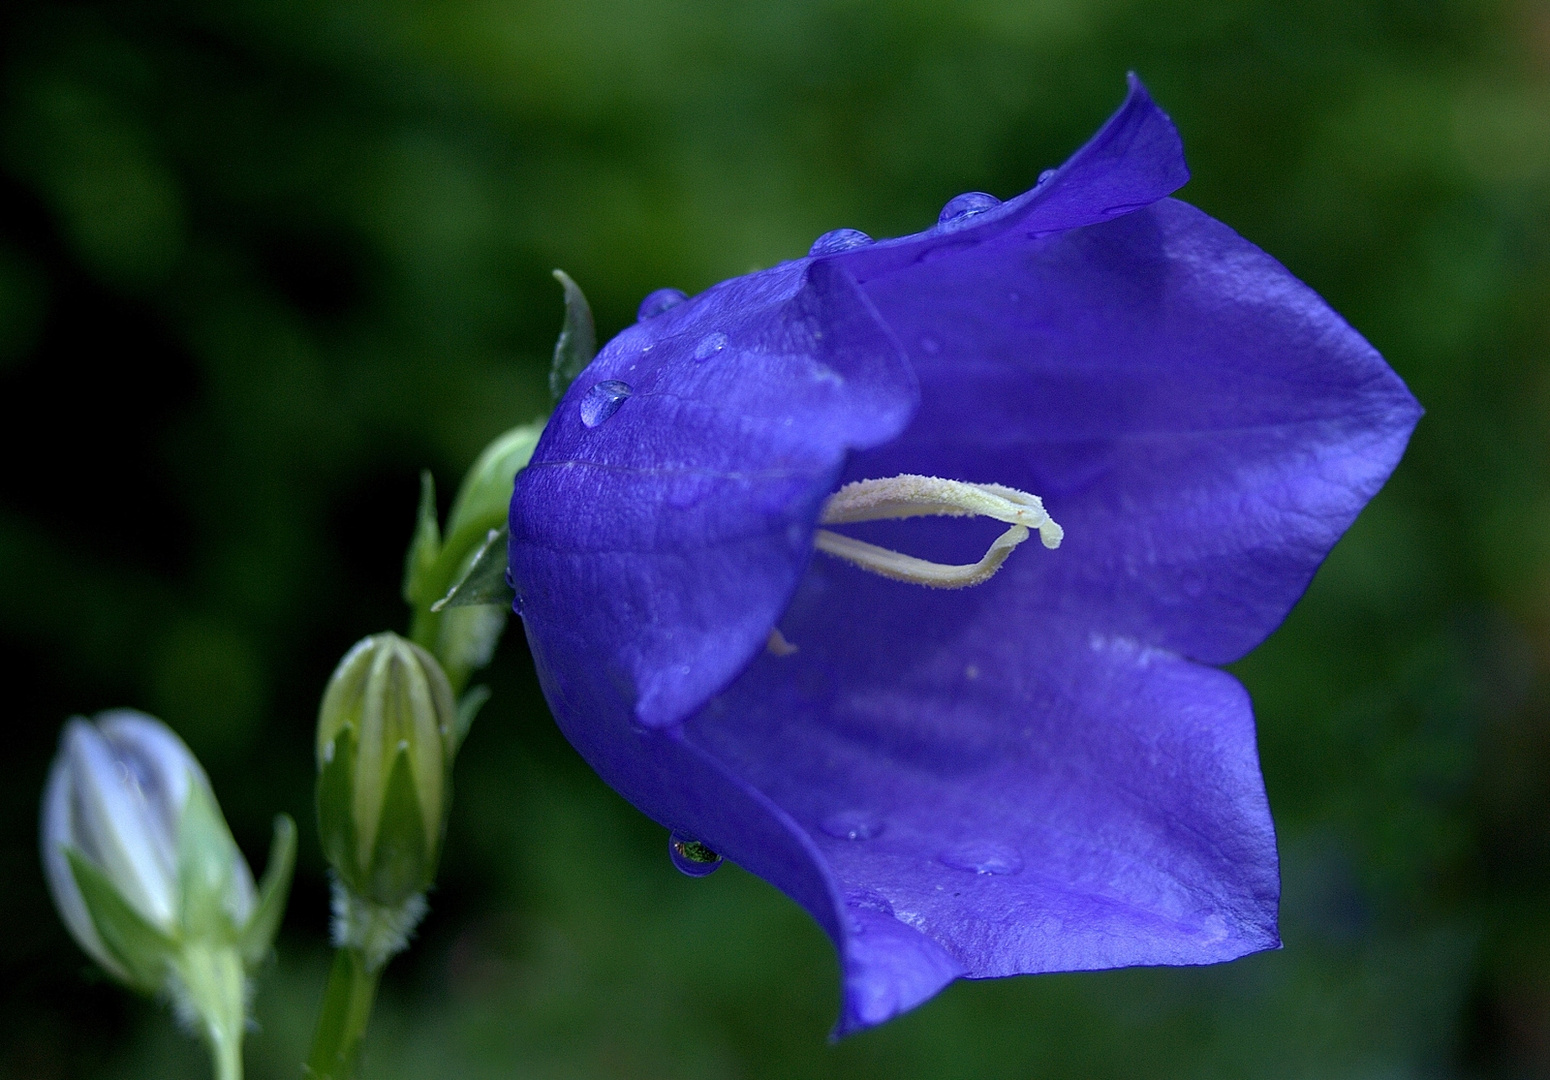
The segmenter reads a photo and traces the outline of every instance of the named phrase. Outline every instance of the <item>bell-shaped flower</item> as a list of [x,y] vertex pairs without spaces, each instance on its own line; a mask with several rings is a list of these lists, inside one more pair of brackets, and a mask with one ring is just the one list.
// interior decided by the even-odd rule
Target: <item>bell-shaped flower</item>
[[142,992],[168,994],[181,1015],[210,1042],[220,1076],[234,1075],[246,1016],[248,972],[267,956],[284,910],[295,854],[295,829],[289,818],[278,818],[269,865],[259,887],[230,834],[202,767],[177,735],[155,718],[128,709],[99,714],[91,723],[78,717],[67,724],[46,786],[42,805],[41,846],[46,877],[60,915],[80,946],[116,979]]
[[889,242],[844,229],[821,236],[807,257],[717,285],[695,298],[660,291],[571,385],[516,485],[510,513],[510,575],[543,688],[563,732],[608,783],[675,834],[680,864],[728,856],[802,903],[836,943],[844,976],[841,1033],[880,1022],[923,1001],[955,977],[1220,961],[1277,945],[1278,864],[1247,693],[1220,665],[1245,655],[1283,619],[1328,551],[1397,464],[1421,409],[1379,355],[1310,289],[1226,226],[1170,196],[1188,177],[1174,125],[1134,80],[1127,101],[1087,145],[1030,191],[1004,203],[978,192],[951,200],[933,229]]

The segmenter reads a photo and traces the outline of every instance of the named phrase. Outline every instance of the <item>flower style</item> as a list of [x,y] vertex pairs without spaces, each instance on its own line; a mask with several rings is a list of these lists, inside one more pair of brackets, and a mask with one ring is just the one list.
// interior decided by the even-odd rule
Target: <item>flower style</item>
[[[1277,945],[1278,866],[1247,693],[1217,666],[1246,654],[1283,619],[1328,551],[1397,464],[1421,409],[1379,355],[1313,292],[1227,227],[1168,195],[1188,179],[1176,129],[1133,78],[1126,102],[1088,144],[1029,192],[1004,203],[978,192],[951,200],[934,229],[882,243],[848,229],[821,236],[808,257],[717,285],[694,299],[660,291],[571,386],[514,486],[509,573],[544,690],[563,732],[604,779],[655,820],[773,882],[805,907],[836,942],[844,976],[840,1034],[876,1024],[923,1001],[955,977],[1221,961]],[[978,565],[977,582],[926,580]],[[1033,527],[1045,542],[1012,552]]]

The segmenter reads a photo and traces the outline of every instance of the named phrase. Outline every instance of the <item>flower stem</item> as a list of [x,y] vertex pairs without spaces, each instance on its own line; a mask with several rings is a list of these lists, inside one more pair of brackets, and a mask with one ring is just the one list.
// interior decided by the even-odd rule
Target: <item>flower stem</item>
[[211,1044],[212,1059],[217,1080],[243,1080],[243,1067],[240,1041],[227,1039]]
[[246,1014],[246,979],[242,961],[236,950],[224,945],[212,946],[206,941],[192,941],[185,944],[172,964],[168,986],[177,1010],[203,1037],[210,1051],[216,1080],[243,1080],[242,1046]]
[[315,1080],[348,1080],[356,1074],[362,1044],[370,1018],[380,973],[368,971],[363,953],[353,948],[341,948],[336,952],[320,1012],[312,1050],[307,1066],[307,1075]]

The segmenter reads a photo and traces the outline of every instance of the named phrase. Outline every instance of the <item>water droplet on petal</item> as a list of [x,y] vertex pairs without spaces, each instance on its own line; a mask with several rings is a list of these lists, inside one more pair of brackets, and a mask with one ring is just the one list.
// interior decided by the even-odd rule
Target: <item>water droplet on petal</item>
[[937,338],[928,334],[921,337],[919,343],[921,350],[927,354],[934,356],[941,352],[941,343]]
[[669,287],[658,289],[648,294],[641,303],[638,310],[638,321],[645,321],[659,315],[687,299],[687,294],[679,289]]
[[1049,168],[1040,172],[1037,178],[1036,186],[1046,183],[1050,178],[1054,176],[1057,170],[1053,168]]
[[894,915],[894,908],[888,899],[876,890],[866,887],[860,887],[846,892],[845,899],[847,906],[861,910],[870,911],[890,916]]
[[864,935],[867,931],[868,920],[859,916],[862,911],[888,917],[894,917],[894,909],[890,901],[877,891],[866,886],[846,891],[845,898],[849,928],[854,935]]
[[703,361],[708,359],[725,349],[728,343],[727,337],[724,333],[714,332],[702,338],[697,344],[693,353],[694,359],[698,361]]
[[1009,846],[992,841],[974,841],[952,847],[938,856],[940,862],[952,868],[987,875],[1011,875],[1019,872],[1023,866],[1023,860],[1017,851]]
[[723,863],[722,857],[700,842],[673,831],[669,840],[669,854],[674,867],[687,876],[702,877],[711,873]]
[[939,225],[955,224],[1000,205],[1000,200],[994,196],[983,192],[968,192],[959,195],[948,201],[939,214]]
[[834,254],[873,243],[872,238],[863,232],[848,228],[840,228],[825,233],[816,239],[810,248],[809,256],[814,257]]
[[858,841],[868,840],[881,835],[885,828],[885,822],[875,814],[860,810],[844,810],[832,814],[824,818],[818,825],[823,832],[838,839]]
[[618,380],[605,380],[594,385],[583,398],[579,407],[580,417],[584,425],[589,428],[597,427],[617,412],[622,403],[631,395],[633,389],[627,384]]

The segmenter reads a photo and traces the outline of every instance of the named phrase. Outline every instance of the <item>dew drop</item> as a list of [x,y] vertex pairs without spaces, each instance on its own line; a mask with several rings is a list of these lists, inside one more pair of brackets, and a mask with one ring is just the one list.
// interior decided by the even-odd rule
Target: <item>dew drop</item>
[[872,244],[872,238],[863,232],[848,228],[840,228],[824,233],[813,242],[808,255],[814,257],[829,255]]
[[332,763],[335,757],[336,749],[336,745],[335,740],[329,740],[325,745],[323,751],[323,759],[325,764]]
[[994,196],[981,192],[967,192],[954,197],[946,203],[939,215],[938,225],[946,225],[960,223],[973,216],[982,213],[999,205],[1001,201]]
[[728,343],[727,337],[724,333],[714,332],[702,338],[695,347],[693,354],[695,360],[704,361],[712,357],[725,349]]
[[723,863],[722,857],[700,842],[673,831],[669,840],[669,854],[674,867],[686,875],[692,877],[702,877],[711,873]]
[[894,915],[894,909],[890,901],[876,890],[866,887],[861,887],[846,891],[845,900],[847,906],[861,910],[870,911],[889,916]]
[[633,389],[627,384],[618,380],[605,380],[594,385],[583,398],[579,407],[580,417],[584,425],[589,428],[597,427],[617,412],[622,403],[631,395]]
[[927,354],[934,356],[940,353],[941,349],[941,343],[937,338],[928,334],[921,337],[919,343],[921,350]]
[[958,845],[945,851],[938,856],[939,861],[952,868],[985,875],[1011,875],[1019,872],[1023,866],[1023,860],[1014,848],[992,841],[975,841]]
[[669,287],[658,289],[648,294],[641,303],[638,310],[638,321],[645,321],[659,315],[687,299],[686,293],[679,289]]
[[1049,168],[1040,172],[1037,178],[1036,186],[1046,183],[1050,178],[1054,176],[1057,170],[1053,168]]
[[846,891],[845,900],[850,930],[854,935],[863,935],[867,932],[868,920],[860,916],[862,912],[889,917],[894,917],[894,909],[890,901],[880,893],[866,886]]
[[885,828],[885,822],[875,814],[860,810],[844,810],[829,815],[820,821],[819,827],[825,833],[837,839],[857,841],[870,840],[882,834]]

